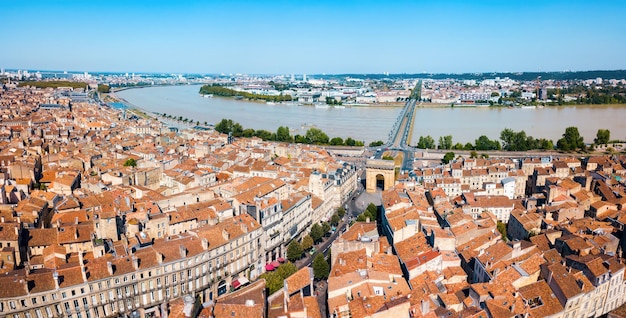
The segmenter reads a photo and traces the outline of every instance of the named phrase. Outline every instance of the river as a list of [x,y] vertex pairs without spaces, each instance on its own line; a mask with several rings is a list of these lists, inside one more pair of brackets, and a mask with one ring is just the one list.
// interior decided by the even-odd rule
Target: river
[[[292,130],[292,134],[303,134],[311,127],[320,128],[331,137],[351,137],[368,143],[375,140],[386,140],[401,107],[373,107],[319,108],[312,106],[296,106],[276,105],[217,97],[203,98],[198,93],[200,86],[194,84],[186,86],[163,86],[124,90],[116,93],[120,97],[137,106],[149,111],[169,114],[202,122],[215,123],[226,117],[240,123],[245,128],[262,129],[274,131],[280,126],[287,126]],[[524,130],[529,136],[552,139],[556,143],[568,126],[577,126],[586,143],[592,142],[598,129],[610,129],[612,139],[626,139],[626,105],[594,105],[592,106],[569,106],[528,109],[518,108],[467,108],[461,107],[417,108],[412,143],[416,143],[420,136],[431,135],[436,141],[440,136],[452,135],[454,143],[474,142],[480,135],[485,135],[492,139],[499,139],[500,132],[507,127],[516,131]]]

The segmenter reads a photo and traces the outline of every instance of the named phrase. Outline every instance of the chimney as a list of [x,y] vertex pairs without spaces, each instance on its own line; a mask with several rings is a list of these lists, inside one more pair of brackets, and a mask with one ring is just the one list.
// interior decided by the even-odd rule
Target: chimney
[[184,258],[186,257],[187,251],[184,245],[179,245],[179,249],[181,257]]
[[75,224],[78,225],[79,224],[79,220],[78,217],[75,217]]
[[55,282],[55,287],[58,291],[59,287],[59,281],[58,272],[55,270],[53,273],[53,278]]
[[227,233],[226,229],[223,229],[222,232],[223,238],[227,241],[229,241],[230,240],[230,236],[228,232]]
[[370,219],[368,216],[366,219],[366,223],[370,223]]
[[109,273],[110,277],[111,276],[114,274],[113,269],[112,263],[111,262],[107,262],[107,269]]
[[83,282],[87,282],[87,280],[86,269],[84,265],[83,253],[84,252],[80,251],[78,253],[79,260],[79,264],[81,269],[81,273],[83,280]]
[[209,243],[207,239],[206,238],[202,238],[201,241],[203,250],[208,250],[209,246]]
[[131,257],[134,269],[137,270],[139,269],[139,260],[135,255],[131,255],[133,256]]
[[157,252],[155,253],[156,259],[159,265],[162,264],[163,256],[161,253]]
[[5,223],[5,218],[6,217],[2,216],[0,218],[0,223]]
[[421,310],[423,315],[424,315],[430,312],[430,302],[428,299],[427,301],[421,300]]

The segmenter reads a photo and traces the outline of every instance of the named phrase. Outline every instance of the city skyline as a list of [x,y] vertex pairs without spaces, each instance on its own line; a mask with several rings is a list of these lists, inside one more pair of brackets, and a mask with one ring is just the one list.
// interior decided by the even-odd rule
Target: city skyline
[[2,15],[6,27],[0,32],[9,49],[0,52],[0,66],[7,69],[38,69],[99,72],[228,73],[268,74],[287,73],[445,73],[610,70],[626,68],[620,53],[626,49],[624,30],[626,22],[618,17],[626,5],[618,1],[581,2],[559,1],[536,1],[514,2],[482,1],[470,4],[454,1],[444,3],[396,1],[391,3],[344,1],[337,3],[325,1],[291,3],[286,1],[240,2],[231,3],[187,1],[183,3],[151,2],[128,3],[113,1],[104,6],[72,1],[60,3],[37,2],[5,3]]

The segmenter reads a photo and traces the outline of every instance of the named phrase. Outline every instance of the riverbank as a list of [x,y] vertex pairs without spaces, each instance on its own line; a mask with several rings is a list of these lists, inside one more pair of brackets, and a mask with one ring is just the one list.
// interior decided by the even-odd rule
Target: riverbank
[[[344,138],[357,136],[367,144],[377,140],[388,140],[390,130],[396,120],[401,107],[381,106],[347,107],[343,108],[331,107],[316,107],[292,106],[244,101],[231,98],[203,98],[197,93],[198,86],[186,86],[155,87],[136,90],[130,89],[116,93],[116,96],[151,112],[186,118],[214,124],[225,118],[241,123],[245,127],[261,130],[275,131],[278,126],[288,126],[293,134],[305,134],[311,124],[330,135]],[[572,126],[578,127],[581,135],[587,143],[595,138],[598,129],[609,129],[614,139],[625,139],[626,133],[626,108],[621,105],[586,105],[551,107],[531,109],[500,107],[453,107],[438,105],[422,104],[429,107],[418,107],[415,111],[415,121],[411,140],[416,141],[422,136],[430,135],[436,140],[442,136],[453,135],[453,143],[473,143],[482,135],[498,140],[503,129],[507,128],[517,131],[525,130],[526,134],[555,141],[561,138],[566,128]]]

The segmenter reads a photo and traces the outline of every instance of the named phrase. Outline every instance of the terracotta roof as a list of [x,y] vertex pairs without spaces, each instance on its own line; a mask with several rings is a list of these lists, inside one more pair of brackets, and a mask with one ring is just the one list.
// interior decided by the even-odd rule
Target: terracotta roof
[[304,288],[312,283],[313,278],[313,269],[309,267],[303,267],[295,273],[285,279],[284,284],[287,290],[287,294],[290,295],[295,292]]

